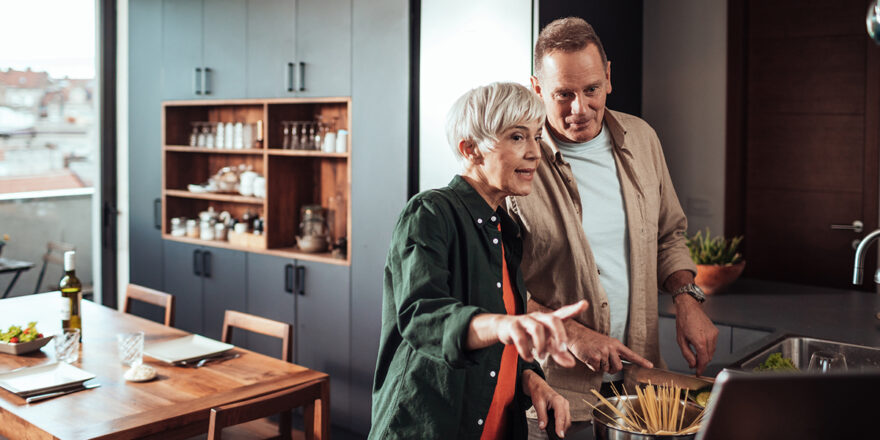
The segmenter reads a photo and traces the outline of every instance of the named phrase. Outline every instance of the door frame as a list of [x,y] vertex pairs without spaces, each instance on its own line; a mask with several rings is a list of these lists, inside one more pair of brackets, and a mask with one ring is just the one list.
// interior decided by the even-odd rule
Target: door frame
[[97,26],[99,46],[98,62],[100,97],[99,107],[100,129],[100,188],[98,192],[100,211],[100,255],[101,303],[108,307],[117,308],[117,184],[117,126],[116,122],[117,76],[117,2],[113,0],[97,0],[99,22]]

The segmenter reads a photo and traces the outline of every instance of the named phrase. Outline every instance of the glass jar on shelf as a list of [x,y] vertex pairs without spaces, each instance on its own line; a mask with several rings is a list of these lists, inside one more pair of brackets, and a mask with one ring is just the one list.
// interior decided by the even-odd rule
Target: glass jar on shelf
[[195,124],[199,129],[199,133],[197,137],[197,142],[196,147],[206,147],[206,139],[210,130],[208,124],[203,122],[199,122]]
[[300,235],[296,236],[297,245],[301,251],[310,253],[315,252],[321,252],[326,250],[330,240],[326,220],[326,211],[321,205],[306,205],[301,208],[301,221],[299,227]]

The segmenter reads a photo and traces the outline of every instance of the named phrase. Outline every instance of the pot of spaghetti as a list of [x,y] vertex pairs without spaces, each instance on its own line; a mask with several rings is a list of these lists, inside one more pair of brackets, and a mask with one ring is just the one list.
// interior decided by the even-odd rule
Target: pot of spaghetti
[[681,398],[681,389],[676,387],[654,386],[648,385],[644,390],[636,389],[637,395],[618,395],[607,398],[603,397],[597,392],[593,393],[599,397],[599,402],[593,406],[592,419],[595,440],[687,440],[694,439],[700,426],[704,411],[701,407]]

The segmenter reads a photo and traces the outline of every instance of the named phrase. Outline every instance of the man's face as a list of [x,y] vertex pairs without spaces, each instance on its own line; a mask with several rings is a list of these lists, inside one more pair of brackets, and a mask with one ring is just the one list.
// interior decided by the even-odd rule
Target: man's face
[[603,66],[601,57],[595,44],[589,44],[585,49],[575,52],[553,51],[543,57],[540,77],[531,77],[533,89],[541,97],[544,102],[551,131],[558,139],[573,143],[582,143],[593,139],[601,130],[605,109],[606,96],[611,93],[610,62]]

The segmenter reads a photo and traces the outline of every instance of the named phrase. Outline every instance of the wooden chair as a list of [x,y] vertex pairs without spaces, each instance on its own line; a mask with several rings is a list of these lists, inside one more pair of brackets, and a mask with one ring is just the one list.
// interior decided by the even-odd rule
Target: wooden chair
[[[220,440],[223,428],[259,419],[281,412],[287,412],[292,409],[300,407],[305,407],[305,440],[327,440],[329,423],[327,419],[329,404],[329,381],[324,378],[281,391],[247,400],[211,409],[208,436],[209,440]],[[288,439],[293,437],[289,429],[281,432],[280,438]]]
[[[68,251],[75,251],[75,246],[74,245],[62,242],[49,241],[47,244],[47,252],[42,257],[43,261],[35,288],[34,294],[39,293],[45,273],[49,264],[59,265],[62,269],[62,274],[63,276],[64,253]],[[51,290],[57,290],[57,283]],[[61,279],[60,275],[57,279]]]
[[123,309],[124,313],[131,313],[131,306],[132,300],[136,300],[144,302],[164,308],[165,312],[164,325],[171,327],[174,323],[175,310],[174,307],[174,296],[167,293],[134,284],[128,284],[124,300]]
[[[223,433],[225,439],[278,437],[284,439],[292,439],[290,409],[305,406],[306,438],[326,439],[329,431],[329,383],[315,385],[320,392],[319,397],[311,398],[315,392],[315,388],[306,386],[289,389],[271,396],[263,396],[243,402],[236,403],[213,409],[211,419],[211,427],[214,437],[210,433],[208,438],[220,438],[220,430],[225,426],[231,426]],[[292,362],[293,329],[291,324],[232,310],[226,310],[221,338],[224,342],[231,343],[234,328],[237,328],[269,336],[276,337],[282,340],[282,360]],[[276,425],[263,417],[280,413],[280,422]],[[215,422],[214,410],[225,414]],[[316,409],[315,399],[320,400],[320,407]],[[296,396],[301,392],[304,397]],[[315,420],[321,421],[316,425]]]

